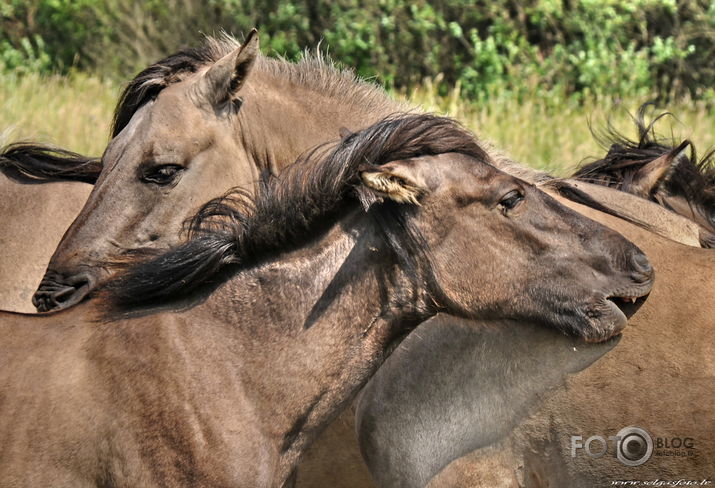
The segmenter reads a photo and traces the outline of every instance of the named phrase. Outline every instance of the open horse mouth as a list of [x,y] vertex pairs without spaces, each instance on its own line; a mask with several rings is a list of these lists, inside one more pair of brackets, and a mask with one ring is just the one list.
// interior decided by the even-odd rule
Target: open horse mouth
[[642,306],[651,290],[651,282],[630,290],[626,293],[619,293],[603,296],[588,308],[587,315],[590,326],[588,330],[582,330],[581,334],[586,342],[601,342],[621,333],[626,326],[628,321],[638,310]]
[[604,341],[622,332],[631,316],[635,314],[645,301],[646,297],[651,291],[655,278],[655,272],[645,254],[639,251],[634,253],[629,261],[629,268],[626,276],[621,278],[619,283],[605,293],[597,295],[591,303],[585,309],[586,319],[588,324],[586,328],[579,330],[579,334],[588,342],[595,342]]
[[38,312],[58,311],[72,306],[80,302],[88,295],[92,288],[93,280],[92,276],[88,273],[82,273],[65,278],[57,272],[48,271],[42,280],[38,289],[33,296],[32,301]]

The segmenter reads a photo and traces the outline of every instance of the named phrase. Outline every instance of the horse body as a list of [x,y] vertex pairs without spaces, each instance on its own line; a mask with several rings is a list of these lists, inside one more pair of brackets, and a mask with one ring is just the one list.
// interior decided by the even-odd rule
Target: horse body
[[[343,306],[329,311],[305,329],[305,318],[342,264],[335,257],[345,257],[350,250],[345,236],[310,257],[310,264],[305,266],[306,253],[278,264],[267,265],[236,278],[201,304],[185,312],[156,314],[146,317],[98,324],[86,319],[98,313],[90,303],[46,318],[38,324],[35,318],[3,315],[3,331],[13,338],[2,350],[3,440],[0,480],[18,480],[18,486],[103,486],[98,480],[117,486],[282,486],[313,433],[366,378],[373,366],[369,360],[386,341],[381,327],[362,337],[380,302],[378,291],[368,276],[374,271],[352,262],[351,288],[361,298],[338,296]],[[269,293],[281,293],[283,301],[261,299]]]
[[[470,136],[441,118],[415,116],[388,120],[343,141],[320,165],[294,164],[247,208],[219,199],[205,208],[195,239],[134,269],[112,286],[117,320],[109,321],[100,299],[73,309],[40,317],[0,313],[0,330],[7,339],[0,346],[0,478],[14,486],[284,486],[309,443],[377,369],[391,347],[408,330],[442,309],[461,316],[517,316],[557,328],[566,328],[590,340],[605,340],[621,331],[625,317],[612,303],[619,298],[647,294],[652,276],[642,254],[621,236],[561,206],[537,189],[490,167]],[[472,153],[419,157],[451,147],[459,139]],[[504,253],[504,236],[510,236],[510,253]],[[561,280],[543,279],[554,269]]]
[[0,216],[0,249],[0,309],[21,312],[35,312],[31,299],[44,273],[49,259],[66,230],[82,208],[92,188],[89,184],[73,181],[59,181],[40,183],[21,183],[0,173]]

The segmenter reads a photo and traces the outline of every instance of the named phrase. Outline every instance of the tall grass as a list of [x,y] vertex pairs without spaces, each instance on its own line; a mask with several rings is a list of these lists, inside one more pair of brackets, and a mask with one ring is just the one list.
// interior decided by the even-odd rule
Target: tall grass
[[13,74],[0,74],[0,145],[19,140],[31,140],[58,145],[87,155],[101,155],[107,143],[113,107],[119,93],[119,86],[96,78],[80,74],[69,76],[44,76],[36,74],[17,76]]
[[[480,138],[489,140],[517,160],[529,165],[564,176],[577,165],[590,158],[603,156],[604,151],[593,138],[591,127],[597,131],[603,128],[609,120],[622,133],[632,138],[637,137],[635,127],[629,114],[635,114],[642,103],[650,101],[646,99],[615,102],[590,100],[584,103],[566,102],[555,108],[548,106],[535,97],[519,102],[512,100],[496,100],[478,105],[466,102],[460,95],[459,86],[452,90],[448,96],[439,96],[439,79],[433,81],[427,80],[419,87],[410,91],[397,94],[399,98],[418,104],[428,110],[453,116],[478,134]],[[674,117],[661,120],[656,126],[656,131],[663,136],[680,140],[689,138],[703,155],[708,148],[715,148],[715,111],[701,102],[680,101],[664,107],[656,107],[658,112],[669,111]]]
[[[396,97],[419,105],[428,110],[451,115],[476,132],[481,138],[489,140],[518,160],[530,165],[564,175],[577,164],[587,158],[604,154],[590,134],[589,121],[596,127],[602,126],[610,117],[615,126],[628,135],[634,136],[634,128],[627,111],[634,113],[644,100],[624,101],[617,107],[610,103],[593,101],[582,104],[568,103],[556,108],[548,108],[535,97],[521,102],[498,100],[477,105],[469,103],[462,98],[458,87],[445,96],[439,96],[438,78],[409,92],[395,93]],[[0,134],[5,142],[21,139],[49,142],[86,154],[100,155],[106,146],[112,110],[120,89],[119,85],[83,75],[64,77],[53,76],[0,74]],[[691,139],[702,152],[715,145],[715,114],[702,104],[681,102],[667,107],[677,118],[671,122],[661,122],[658,127],[662,134]]]

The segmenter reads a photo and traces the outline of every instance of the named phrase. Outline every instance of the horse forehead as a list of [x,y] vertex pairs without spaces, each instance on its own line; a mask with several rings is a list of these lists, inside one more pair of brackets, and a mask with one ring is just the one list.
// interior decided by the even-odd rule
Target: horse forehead
[[474,157],[460,154],[451,158],[450,164],[445,165],[447,173],[456,184],[465,186],[472,189],[477,188],[485,189],[492,185],[505,183],[507,179],[512,181],[513,177],[489,164]]
[[207,146],[216,136],[216,125],[212,123],[211,116],[200,109],[192,102],[185,90],[173,90],[173,86],[165,89],[137,123],[141,135],[134,141],[139,141],[144,151],[154,154],[195,152]]
[[146,127],[145,123],[150,117],[150,110],[154,102],[150,101],[137,109],[128,123],[109,143],[102,158],[102,162],[104,167],[103,173],[111,172],[118,165],[120,161],[124,161],[128,157],[132,157],[133,153],[139,151],[146,134]]
[[181,83],[166,88],[160,93],[152,107],[151,111],[150,122],[152,126],[161,131],[168,132],[179,130],[185,131],[187,127],[194,127],[200,124],[206,126],[209,119],[195,103],[193,102],[189,93],[188,85]]
[[[112,171],[117,165],[126,166],[129,161],[140,162],[149,157],[192,152],[192,148],[200,146],[198,138],[207,131],[186,131],[187,118],[180,119],[180,112],[170,108],[170,115],[162,114],[162,106],[157,111],[157,101],[151,101],[138,109],[124,129],[111,141],[103,159],[106,171]],[[178,127],[179,122],[185,126]]]

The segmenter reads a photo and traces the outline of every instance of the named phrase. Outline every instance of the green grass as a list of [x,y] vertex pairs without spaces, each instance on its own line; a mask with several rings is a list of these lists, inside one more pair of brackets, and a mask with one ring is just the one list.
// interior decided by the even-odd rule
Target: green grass
[[89,155],[101,155],[108,141],[109,131],[114,104],[118,96],[120,87],[86,75],[75,75],[70,77],[29,75],[19,77],[12,74],[0,74],[0,144],[21,140],[29,140],[55,144],[74,151]]
[[[537,99],[527,100],[521,103],[511,100],[496,100],[485,105],[477,106],[466,102],[460,98],[458,88],[446,97],[437,95],[436,84],[428,81],[423,86],[398,96],[432,111],[453,116],[475,132],[480,138],[488,140],[517,160],[529,165],[565,176],[580,163],[594,157],[602,157],[604,153],[592,136],[589,123],[596,129],[603,127],[609,119],[620,132],[632,138],[636,137],[635,127],[629,116],[629,112],[634,114],[647,99],[623,101],[618,104],[594,101],[584,104],[566,103],[556,108],[549,108]],[[657,108],[659,113],[666,110],[676,117],[662,120],[656,126],[656,131],[663,136],[672,136],[677,140],[689,139],[695,144],[701,156],[710,148],[715,148],[715,112],[704,104],[684,101]]]
[[[395,95],[429,110],[454,116],[484,139],[488,139],[516,159],[530,165],[564,175],[577,164],[587,158],[604,154],[589,132],[589,119],[596,126],[603,125],[610,115],[614,124],[628,135],[635,136],[626,111],[634,112],[644,100],[626,101],[616,108],[610,103],[567,104],[557,108],[547,108],[535,98],[521,102],[498,100],[479,107],[461,100],[458,89],[446,97],[437,95],[436,83],[427,82],[422,86],[408,93],[399,93]],[[106,146],[112,111],[121,86],[80,74],[68,77],[29,75],[20,77],[9,74],[0,74],[0,143],[18,140],[36,140],[57,145],[86,154],[100,155]],[[715,114],[699,103],[681,102],[667,107],[678,119],[672,122],[660,122],[659,132],[679,138],[690,138],[702,153],[708,148],[715,147]]]

